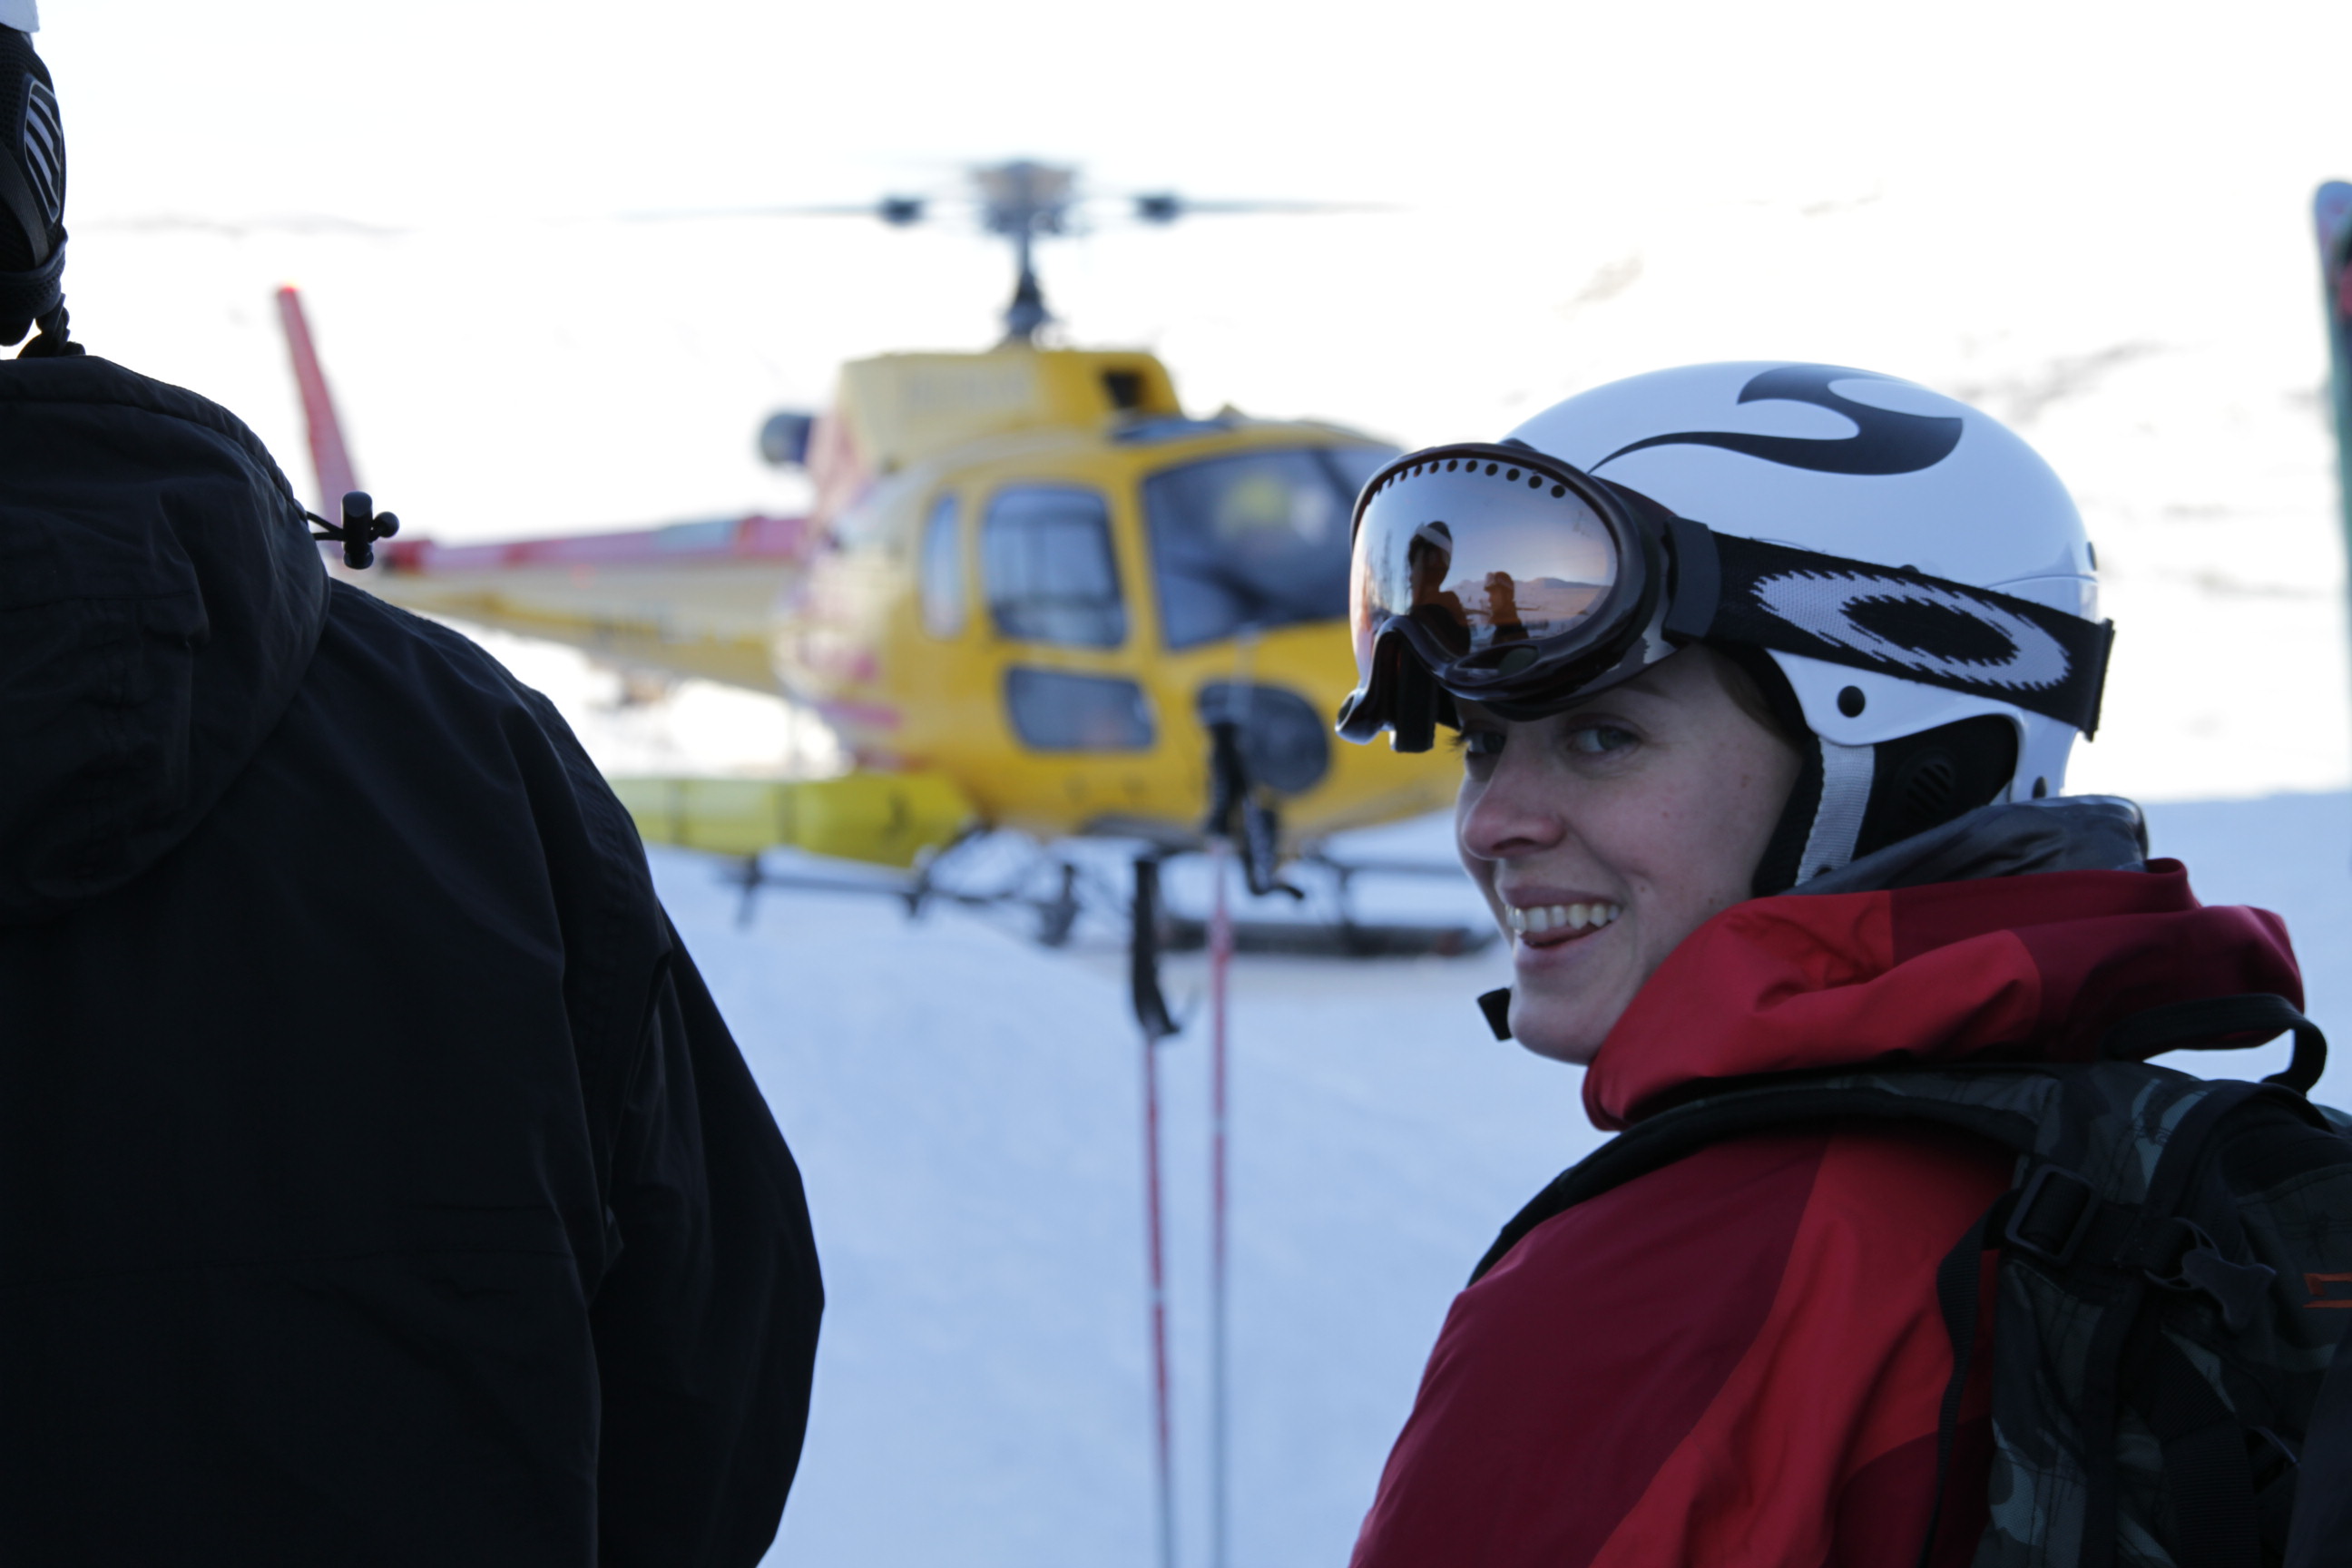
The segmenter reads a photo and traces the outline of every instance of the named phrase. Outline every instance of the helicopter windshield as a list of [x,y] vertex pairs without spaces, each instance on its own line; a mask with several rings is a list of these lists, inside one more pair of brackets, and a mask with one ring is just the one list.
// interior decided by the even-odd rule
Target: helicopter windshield
[[1180,649],[1233,636],[1243,630],[1347,617],[1350,513],[1360,487],[1396,453],[1386,447],[1350,446],[1254,452],[1208,459],[1160,471],[1144,479],[1142,492],[1166,645]]

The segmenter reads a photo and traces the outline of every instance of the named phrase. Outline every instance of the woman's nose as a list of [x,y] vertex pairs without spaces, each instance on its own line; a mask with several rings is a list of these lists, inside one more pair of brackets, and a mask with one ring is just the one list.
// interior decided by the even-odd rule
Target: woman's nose
[[1457,819],[1457,839],[1463,854],[1485,860],[1499,860],[1551,847],[1566,834],[1560,802],[1546,773],[1529,754],[1536,749],[1524,742],[1516,747],[1507,745],[1490,775],[1481,783],[1466,783]]

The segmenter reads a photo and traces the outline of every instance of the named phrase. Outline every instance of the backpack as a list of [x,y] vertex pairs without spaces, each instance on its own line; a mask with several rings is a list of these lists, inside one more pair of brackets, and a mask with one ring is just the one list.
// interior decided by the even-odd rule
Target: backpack
[[[1936,1288],[1956,1362],[1938,1424],[1938,1510],[1978,1332],[1980,1257],[1999,1253],[1991,1343],[1992,1461],[1976,1568],[2263,1568],[2266,1564],[2352,1564],[2352,1358],[2330,1379],[2336,1345],[2352,1325],[2352,1119],[2305,1099],[2326,1059],[2321,1032],[2281,997],[2250,994],[2175,1004],[2129,1017],[2107,1036],[2098,1062],[1796,1072],[1706,1085],[1698,1096],[1647,1117],[1554,1181],[1507,1225],[1472,1276],[1474,1283],[1542,1221],[1718,1140],[1745,1133],[1850,1119],[1940,1123],[1984,1137],[2017,1153],[2015,1181],[1943,1260]],[[2294,1064],[2261,1083],[2202,1079],[2136,1059],[2168,1049],[2245,1047],[2293,1029]],[[1938,1532],[1932,1518],[1919,1561],[1927,1563]]]

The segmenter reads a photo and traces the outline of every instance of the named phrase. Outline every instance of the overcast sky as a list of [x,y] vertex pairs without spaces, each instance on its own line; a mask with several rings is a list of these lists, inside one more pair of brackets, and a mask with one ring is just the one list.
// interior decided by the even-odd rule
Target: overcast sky
[[1376,203],[1391,210],[1341,216],[1202,218],[1164,232],[1106,229],[1045,252],[1045,285],[1072,340],[1157,347],[1192,404],[1335,418],[1409,442],[1497,435],[1546,402],[1622,374],[1695,359],[1787,356],[1864,364],[1977,399],[2041,447],[2074,488],[2100,547],[2120,632],[2105,736],[2083,754],[2072,784],[2161,796],[2341,786],[2352,773],[2342,586],[2308,200],[2319,180],[2352,173],[2352,8],[2335,6],[1738,5],[1094,5],[352,4],[46,0],[39,44],[58,76],[72,156],[70,292],[78,333],[98,352],[216,396],[250,420],[308,489],[307,464],[269,298],[281,280],[303,285],[363,479],[420,531],[455,539],[642,523],[792,503],[750,444],[769,408],[822,402],[841,357],[894,348],[980,346],[992,338],[1010,269],[993,247],[952,227],[896,232],[859,218],[617,222],[646,210],[866,200],[885,191],[952,189],[964,164],[1024,153],[1081,163],[1095,188]]

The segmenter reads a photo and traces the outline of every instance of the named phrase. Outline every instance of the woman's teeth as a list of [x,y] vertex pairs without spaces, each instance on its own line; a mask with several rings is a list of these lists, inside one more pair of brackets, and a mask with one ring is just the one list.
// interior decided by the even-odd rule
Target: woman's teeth
[[1598,902],[1520,908],[1508,906],[1507,916],[1510,930],[1517,936],[1537,935],[1558,930],[1581,931],[1607,925],[1622,916],[1622,908],[1612,903]]

